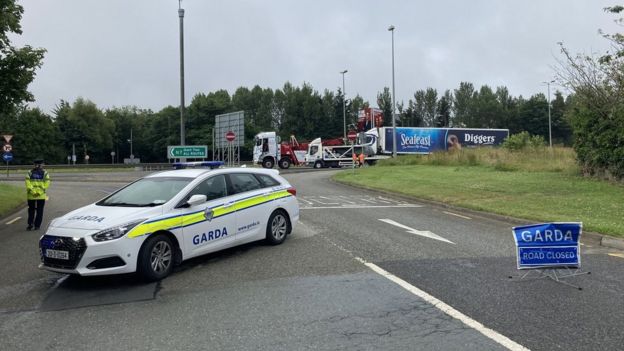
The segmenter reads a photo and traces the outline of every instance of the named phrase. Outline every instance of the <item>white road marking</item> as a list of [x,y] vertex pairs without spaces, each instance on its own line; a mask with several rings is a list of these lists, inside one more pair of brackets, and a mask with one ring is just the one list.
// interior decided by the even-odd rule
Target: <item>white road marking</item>
[[338,196],[340,200],[341,200],[347,203],[352,204],[356,204],[358,203],[350,200],[348,200],[348,196]]
[[499,344],[512,351],[528,351],[529,349],[521,345],[492,329],[488,328],[479,322],[465,315],[437,298],[414,286],[374,264],[368,262],[356,256],[355,259],[361,262],[375,272],[400,286],[411,293],[419,297],[449,316],[458,320]]
[[337,203],[326,203],[319,200],[314,199],[310,199],[310,201],[318,202],[319,204],[324,205],[340,205]]
[[380,221],[399,227],[404,229],[409,233],[429,238],[445,242],[452,244],[456,244],[455,243],[434,233],[430,231],[422,231],[414,229],[394,221],[390,219],[379,219]]
[[376,203],[376,201],[365,198],[361,198],[360,200],[372,203]]
[[379,202],[386,203],[393,203],[390,201],[388,201],[380,197],[379,197],[375,199]]
[[[334,201],[339,200],[341,199],[333,199],[329,197],[321,196],[318,197],[326,200]],[[337,205],[340,203],[328,203],[326,204],[333,205]]]
[[321,209],[356,209],[379,208],[416,208],[423,207],[422,205],[408,204],[404,204],[402,205],[353,205],[331,206],[324,206],[300,207],[300,210]]
[[399,203],[399,204],[401,203],[405,203],[404,201],[391,199],[380,196],[377,197],[381,200],[379,201],[385,201]]
[[470,220],[473,218],[465,216],[450,212],[444,211],[442,212],[453,216],[454,216]]
[[299,200],[305,202],[309,205],[313,205],[313,202],[306,200],[302,197],[301,196],[296,198]]
[[21,217],[17,217],[13,219],[8,222],[4,223],[7,225],[8,225],[12,224],[20,219],[21,219]]

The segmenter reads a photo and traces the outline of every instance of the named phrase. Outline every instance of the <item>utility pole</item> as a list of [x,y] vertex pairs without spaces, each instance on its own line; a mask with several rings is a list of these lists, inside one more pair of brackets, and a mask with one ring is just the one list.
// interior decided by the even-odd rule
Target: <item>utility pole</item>
[[181,0],[179,0],[179,8],[178,12],[179,16],[180,50],[180,144],[185,146],[185,132],[184,115],[185,109],[184,86],[184,40],[183,27],[184,15],[185,11],[181,7]]
[[347,137],[346,132],[346,100],[345,81],[345,74],[349,71],[345,70],[340,72],[342,74],[343,86],[343,140],[346,144]]
[[548,85],[548,113],[549,133],[549,144],[551,150],[552,148],[552,129],[551,114],[551,110],[550,91],[550,84],[555,82],[555,80],[550,80],[552,81],[542,82]]
[[395,103],[395,80],[394,57],[394,32],[395,28],[392,24],[388,29],[392,34],[392,114],[391,112],[392,123],[393,144],[392,155],[394,159],[397,155],[396,140],[396,129],[395,108],[396,104]]

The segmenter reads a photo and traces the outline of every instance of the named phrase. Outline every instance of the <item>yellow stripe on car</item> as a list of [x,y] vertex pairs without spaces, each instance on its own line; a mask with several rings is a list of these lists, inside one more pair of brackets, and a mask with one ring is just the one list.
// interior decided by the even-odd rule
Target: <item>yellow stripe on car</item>
[[[131,230],[127,236],[133,238],[149,234],[162,230],[171,230],[175,228],[188,226],[205,221],[204,211],[200,211],[192,213],[163,219],[140,224]],[[241,200],[229,206],[221,205],[213,208],[213,218],[220,217],[255,206],[292,195],[285,190],[281,190],[276,192],[264,194]]]

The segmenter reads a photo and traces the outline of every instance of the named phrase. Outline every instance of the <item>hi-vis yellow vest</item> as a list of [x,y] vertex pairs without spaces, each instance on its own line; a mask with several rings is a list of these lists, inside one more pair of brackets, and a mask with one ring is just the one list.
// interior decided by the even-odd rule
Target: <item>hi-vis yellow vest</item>
[[25,181],[27,193],[27,200],[46,200],[46,191],[50,184],[50,178],[48,172],[44,170],[32,169],[34,170],[29,171],[26,177]]

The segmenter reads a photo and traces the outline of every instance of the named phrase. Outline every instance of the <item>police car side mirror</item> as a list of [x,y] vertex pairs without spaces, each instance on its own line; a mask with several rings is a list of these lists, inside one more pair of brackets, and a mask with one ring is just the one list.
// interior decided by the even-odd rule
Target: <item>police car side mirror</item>
[[201,195],[197,194],[192,196],[191,197],[187,202],[187,204],[191,207],[207,202],[207,196],[205,195]]

